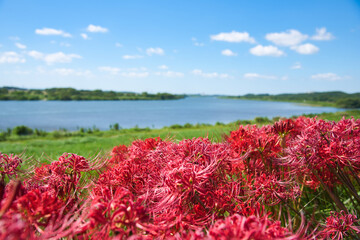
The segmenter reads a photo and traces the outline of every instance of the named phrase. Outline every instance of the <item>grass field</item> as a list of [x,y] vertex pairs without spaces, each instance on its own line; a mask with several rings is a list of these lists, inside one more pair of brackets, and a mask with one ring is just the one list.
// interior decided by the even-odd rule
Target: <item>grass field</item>
[[[174,125],[169,127],[165,127],[161,129],[140,129],[140,128],[105,131],[99,131],[91,133],[67,132],[54,132],[44,136],[11,136],[5,141],[0,141],[0,152],[8,154],[24,154],[24,156],[33,158],[43,162],[51,161],[56,159],[65,152],[74,153],[87,157],[93,157],[99,154],[105,156],[109,153],[112,148],[117,145],[122,144],[128,145],[136,139],[143,139],[160,136],[163,139],[172,139],[176,141],[197,137],[208,137],[213,141],[219,141],[227,134],[231,131],[237,129],[239,124],[259,124],[257,125],[270,124],[279,118],[269,119],[260,117],[250,121],[239,121],[228,124],[207,125],[203,124],[187,127],[178,125]],[[345,112],[329,113],[317,114],[318,118],[334,121],[339,121],[344,115],[347,119],[352,116],[357,119],[360,118],[360,110],[350,110]],[[315,114],[305,115],[311,117],[317,116]]]

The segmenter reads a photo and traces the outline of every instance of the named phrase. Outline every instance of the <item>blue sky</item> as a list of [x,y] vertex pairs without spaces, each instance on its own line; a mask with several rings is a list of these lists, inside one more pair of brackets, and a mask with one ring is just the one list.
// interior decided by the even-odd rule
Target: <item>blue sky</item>
[[30,88],[71,87],[78,89],[96,89],[122,91],[218,94],[239,95],[249,93],[288,93],[338,90],[348,92],[360,92],[360,1],[348,0],[304,1],[292,0],[215,1],[209,0],[183,1],[134,0],[126,1],[39,1],[0,0],[0,86],[12,86]]

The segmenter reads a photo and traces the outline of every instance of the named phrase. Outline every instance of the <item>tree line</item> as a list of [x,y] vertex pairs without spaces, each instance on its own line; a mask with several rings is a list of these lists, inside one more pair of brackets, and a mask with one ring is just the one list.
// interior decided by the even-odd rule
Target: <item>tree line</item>
[[177,95],[166,93],[160,93],[152,94],[145,92],[142,93],[126,92],[104,91],[100,90],[78,90],[71,88],[51,88],[42,90],[38,89],[26,89],[7,87],[2,87],[0,90],[0,100],[51,100],[70,101],[93,100],[171,100],[180,99],[185,97],[185,95]]
[[332,92],[315,92],[309,93],[287,94],[280,94],[276,95],[264,94],[248,94],[240,96],[226,97],[227,98],[242,99],[255,100],[278,101],[295,102],[313,104],[318,104],[337,107],[342,108],[360,108],[360,93],[356,93],[350,94],[344,92],[338,91],[334,91]]

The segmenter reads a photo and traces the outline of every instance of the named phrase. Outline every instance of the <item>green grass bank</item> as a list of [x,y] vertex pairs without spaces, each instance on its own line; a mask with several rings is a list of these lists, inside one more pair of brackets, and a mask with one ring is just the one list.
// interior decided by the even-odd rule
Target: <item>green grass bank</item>
[[[121,129],[113,129],[106,131],[100,131],[96,129],[90,129],[79,131],[70,132],[65,130],[61,130],[52,132],[41,132],[37,135],[34,131],[29,135],[17,135],[12,133],[0,142],[0,152],[8,154],[24,154],[24,156],[29,157],[43,161],[50,161],[57,158],[65,152],[75,153],[87,157],[93,157],[97,155],[107,155],[114,146],[121,144],[127,145],[137,139],[143,139],[159,136],[164,139],[168,138],[177,141],[197,137],[208,137],[214,141],[219,141],[227,134],[231,131],[237,129],[239,125],[254,124],[262,125],[266,124],[270,124],[278,120],[279,116],[272,119],[262,117],[258,117],[252,120],[237,121],[228,124],[218,123],[214,125],[202,124],[193,125],[189,124],[181,125],[174,125],[158,129],[141,128]],[[332,121],[338,121],[344,116],[349,119],[352,115],[356,120],[360,118],[360,110],[350,110],[343,112],[315,114],[304,115],[308,117],[316,117]],[[6,135],[6,132],[1,133]]]

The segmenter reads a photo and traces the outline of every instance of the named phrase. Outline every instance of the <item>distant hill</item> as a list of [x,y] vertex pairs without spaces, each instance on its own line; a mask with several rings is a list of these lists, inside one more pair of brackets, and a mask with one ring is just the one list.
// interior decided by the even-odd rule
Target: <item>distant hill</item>
[[12,87],[4,86],[3,88],[5,89],[12,90],[28,90],[24,88]]
[[292,94],[288,93],[275,95],[265,94],[248,94],[240,96],[228,96],[224,98],[238,99],[257,100],[271,101],[275,101],[294,102],[315,105],[330,106],[342,108],[360,108],[360,93],[356,93],[350,94],[344,92],[338,91],[331,92],[320,92],[302,93]]
[[175,95],[167,93],[162,93],[152,94],[145,92],[141,93],[125,92],[105,91],[99,90],[78,90],[71,88],[64,88],[36,89],[27,89],[12,87],[2,87],[0,90],[0,100],[50,100],[72,101],[91,100],[170,100],[181,99],[185,97],[185,95]]

